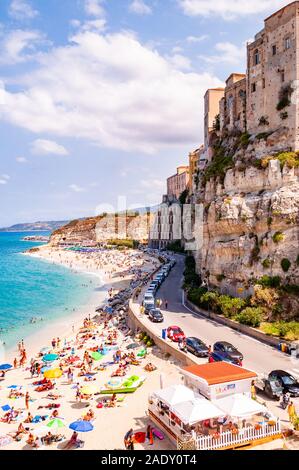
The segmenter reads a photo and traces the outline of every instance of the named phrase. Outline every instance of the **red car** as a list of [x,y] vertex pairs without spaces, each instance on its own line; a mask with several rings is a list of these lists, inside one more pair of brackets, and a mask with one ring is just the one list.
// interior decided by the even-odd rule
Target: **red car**
[[167,337],[173,341],[175,342],[179,342],[180,339],[185,339],[185,335],[181,328],[177,326],[171,326],[167,328]]

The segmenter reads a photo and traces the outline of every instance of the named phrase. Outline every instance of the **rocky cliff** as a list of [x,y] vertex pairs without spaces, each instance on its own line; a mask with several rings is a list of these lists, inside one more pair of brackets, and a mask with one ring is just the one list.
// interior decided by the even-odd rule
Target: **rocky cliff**
[[259,160],[254,152],[254,144],[247,139],[246,145],[236,145],[236,139],[226,139],[216,146],[215,156],[213,161],[201,176],[201,184],[198,189],[197,201],[204,204],[204,233],[202,249],[195,253],[199,273],[208,280],[209,284],[228,294],[242,296],[253,294],[255,280],[265,275],[273,277],[280,276],[284,284],[298,284],[299,278],[299,158],[298,154],[288,153],[267,155],[258,151],[266,145],[257,141],[256,146]]
[[90,246],[113,239],[131,239],[144,242],[148,240],[149,226],[151,218],[151,214],[145,214],[119,215],[110,214],[106,215],[93,217],[82,220],[75,220],[53,232],[49,243],[53,246],[69,244],[80,244]]

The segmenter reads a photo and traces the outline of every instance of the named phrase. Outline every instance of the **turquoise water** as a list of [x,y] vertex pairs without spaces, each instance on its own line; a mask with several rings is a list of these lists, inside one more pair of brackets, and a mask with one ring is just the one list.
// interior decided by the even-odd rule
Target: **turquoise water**
[[[0,340],[4,341],[7,347],[11,347],[16,342],[34,332],[49,322],[73,313],[73,309],[77,309],[89,300],[92,292],[99,284],[99,280],[93,276],[82,275],[76,274],[66,268],[42,260],[21,255],[24,251],[42,244],[20,241],[25,236],[35,234],[26,232],[27,233],[0,233]],[[31,325],[30,320],[34,317],[40,319],[35,323]],[[40,234],[48,235],[44,232]]]

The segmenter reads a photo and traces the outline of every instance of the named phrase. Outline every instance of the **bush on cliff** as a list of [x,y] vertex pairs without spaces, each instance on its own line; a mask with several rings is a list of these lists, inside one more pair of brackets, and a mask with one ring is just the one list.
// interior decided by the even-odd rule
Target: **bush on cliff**
[[259,327],[263,319],[263,309],[260,307],[248,307],[243,310],[236,316],[236,320],[240,323],[248,326],[255,327]]
[[246,304],[246,303],[247,302],[240,298],[231,297],[226,295],[221,295],[218,299],[217,303],[220,310],[223,315],[227,318],[234,318],[241,310]]

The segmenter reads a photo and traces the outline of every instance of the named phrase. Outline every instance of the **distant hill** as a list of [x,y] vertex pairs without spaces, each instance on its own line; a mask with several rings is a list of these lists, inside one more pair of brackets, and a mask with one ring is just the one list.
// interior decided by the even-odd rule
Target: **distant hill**
[[10,227],[4,228],[0,228],[0,232],[26,232],[43,231],[47,231],[51,232],[67,224],[70,221],[48,221],[42,222],[38,221],[40,222],[29,223],[17,224]]

